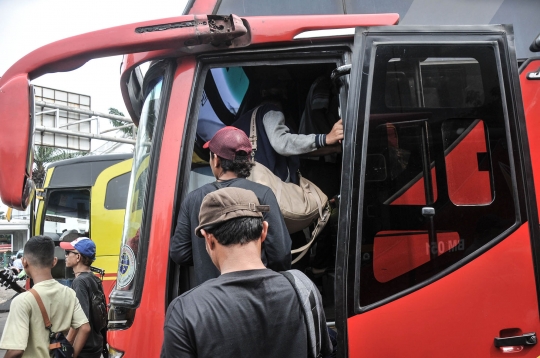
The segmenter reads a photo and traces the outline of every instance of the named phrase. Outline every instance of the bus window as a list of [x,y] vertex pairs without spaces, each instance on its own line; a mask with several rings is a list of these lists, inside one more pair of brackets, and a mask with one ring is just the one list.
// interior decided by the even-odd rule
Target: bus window
[[106,192],[105,197],[105,208],[108,210],[122,210],[126,208],[127,197],[130,177],[130,173],[126,173],[111,179],[107,184]]
[[249,81],[242,67],[229,67],[227,68],[213,68],[207,74],[199,112],[199,118],[197,124],[197,136],[201,141],[206,142],[210,140],[216,132],[224,126],[232,124],[236,118],[241,103],[247,91],[249,85]]
[[516,224],[515,194],[512,188],[507,132],[498,76],[481,75],[495,72],[497,67],[493,49],[488,46],[446,46],[381,45],[377,47],[371,82],[370,112],[367,131],[367,156],[378,156],[377,172],[388,173],[373,181],[372,165],[367,166],[364,180],[361,241],[357,251],[356,296],[358,307],[368,309],[407,292],[447,272],[450,267],[490,243],[502,238],[503,233]]
[[465,107],[478,107],[484,104],[484,91],[478,61],[472,58],[441,58],[411,59],[391,58],[387,64],[385,98],[386,106],[390,108],[413,108],[426,107],[431,108],[452,107],[456,108]]
[[45,235],[60,236],[64,230],[70,230],[74,229],[83,234],[88,233],[90,228],[90,190],[86,189],[57,189],[49,192],[45,210],[44,227],[42,231]]

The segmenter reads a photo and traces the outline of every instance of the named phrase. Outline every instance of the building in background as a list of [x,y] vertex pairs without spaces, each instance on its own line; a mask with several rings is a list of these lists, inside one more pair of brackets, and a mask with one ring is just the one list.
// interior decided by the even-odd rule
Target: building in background
[[[34,138],[34,145],[61,149],[65,152],[75,151],[84,153],[88,155],[120,152],[121,153],[131,153],[135,141],[136,130],[130,137],[121,129],[133,126],[132,120],[127,117],[96,112],[91,110],[91,96],[46,87],[34,86],[35,125]],[[0,257],[3,250],[15,252],[23,247],[30,236],[30,207],[25,211],[13,210],[11,221],[7,221],[5,215],[0,215]],[[67,223],[70,228],[78,228],[79,223],[74,219]],[[0,202],[0,212],[7,212],[7,207]],[[111,120],[124,124],[117,128],[111,124]],[[58,158],[54,160],[70,158],[66,156],[65,158]],[[46,165],[53,161],[45,161]]]

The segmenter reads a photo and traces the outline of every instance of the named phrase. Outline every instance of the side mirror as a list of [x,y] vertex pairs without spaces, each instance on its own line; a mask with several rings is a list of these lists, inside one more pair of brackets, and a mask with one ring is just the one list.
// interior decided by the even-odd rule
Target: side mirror
[[132,119],[137,123],[140,119],[142,108],[144,103],[143,88],[143,79],[144,77],[140,68],[141,67],[136,67],[130,72],[126,86],[127,92],[131,106],[132,111],[129,111]]
[[34,116],[34,98],[33,87],[29,85],[28,77],[23,75],[13,77],[0,85],[0,128],[2,128],[2,141],[0,141],[0,173],[9,173],[9,175],[0,175],[0,196],[3,202],[10,207],[23,210],[28,206],[34,194],[35,186],[32,180]]

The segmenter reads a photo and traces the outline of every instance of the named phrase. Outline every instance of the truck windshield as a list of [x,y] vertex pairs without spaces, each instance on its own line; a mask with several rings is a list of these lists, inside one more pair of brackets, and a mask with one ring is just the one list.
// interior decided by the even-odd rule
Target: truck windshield
[[119,264],[116,289],[120,296],[131,297],[136,285],[134,280],[137,269],[139,250],[139,241],[145,201],[147,197],[149,166],[153,142],[154,133],[161,106],[161,91],[164,77],[159,77],[150,82],[142,111],[138,129],[137,141],[134,153],[134,160],[131,175],[126,214],[125,218]]

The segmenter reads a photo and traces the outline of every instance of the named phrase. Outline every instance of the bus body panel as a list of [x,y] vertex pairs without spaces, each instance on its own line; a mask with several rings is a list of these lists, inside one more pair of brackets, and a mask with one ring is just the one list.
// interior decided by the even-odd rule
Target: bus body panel
[[[91,211],[92,219],[90,223],[92,240],[102,242],[101,246],[97,247],[97,256],[108,255],[114,255],[118,256],[120,244],[118,240],[109,240],[106,238],[120,238],[122,234],[122,227],[125,213],[125,209],[107,209],[105,206],[107,190],[107,184],[113,179],[131,171],[132,159],[129,159],[106,169],[99,175],[92,189],[91,198]],[[107,272],[118,269],[116,264],[115,267],[105,268]]]
[[91,191],[91,212],[90,229],[92,239],[96,244],[96,259],[92,266],[105,270],[105,275],[103,279],[103,285],[108,304],[108,297],[114,286],[117,270],[125,212],[125,208],[112,210],[105,208],[107,189],[107,184],[112,180],[131,171],[132,159],[128,159],[112,166],[104,170],[98,177]]
[[[540,68],[540,58],[536,58],[527,63],[520,74],[520,82],[528,134],[531,160],[533,170],[535,187],[540,189],[540,111],[539,107],[540,89],[540,80],[528,79],[527,76],[532,73],[536,73]],[[540,200],[540,194],[537,190],[536,197],[536,202]]]
[[[476,259],[441,279],[421,289],[387,304],[348,319],[349,357],[393,357],[497,357],[506,355],[494,346],[493,339],[500,336],[503,329],[520,329],[521,334],[540,331],[540,325],[535,281],[528,226],[524,224],[514,233]],[[536,357],[540,354],[540,346],[525,349],[519,356]]]
[[159,163],[153,207],[152,222],[148,252],[148,261],[145,274],[142,299],[132,326],[128,330],[108,331],[108,342],[110,346],[121,351],[126,352],[126,356],[156,357],[160,355],[166,306],[166,299],[167,287],[162,283],[167,282],[168,267],[164,263],[169,261],[169,239],[171,235],[171,223],[176,220],[173,216],[175,195],[181,144],[185,126],[190,93],[195,71],[195,60],[191,57],[187,57],[180,60],[174,76],[171,95],[175,100],[169,103],[164,132],[162,148],[159,158]]

